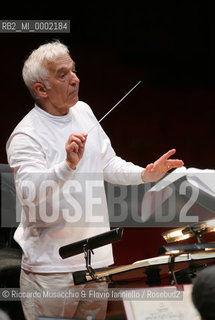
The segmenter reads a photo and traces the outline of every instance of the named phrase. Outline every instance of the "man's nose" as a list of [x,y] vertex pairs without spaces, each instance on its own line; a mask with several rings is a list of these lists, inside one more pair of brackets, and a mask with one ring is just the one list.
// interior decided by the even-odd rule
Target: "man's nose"
[[79,78],[77,77],[76,73],[72,72],[70,72],[70,84],[73,85],[74,85],[80,82]]

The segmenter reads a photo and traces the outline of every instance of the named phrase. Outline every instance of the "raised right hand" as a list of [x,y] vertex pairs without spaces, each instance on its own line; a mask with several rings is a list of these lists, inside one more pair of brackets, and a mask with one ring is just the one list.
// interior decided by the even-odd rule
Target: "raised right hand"
[[73,133],[69,136],[68,141],[67,141],[65,146],[67,155],[66,160],[67,164],[71,169],[75,169],[77,165],[81,159],[83,155],[88,134],[86,133],[80,132],[82,133]]

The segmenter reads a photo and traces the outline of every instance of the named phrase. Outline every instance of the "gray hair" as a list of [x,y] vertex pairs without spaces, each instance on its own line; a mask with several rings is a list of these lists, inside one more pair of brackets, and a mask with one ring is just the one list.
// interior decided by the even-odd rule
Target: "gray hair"
[[38,100],[38,97],[34,89],[34,83],[39,82],[45,84],[47,88],[51,88],[47,79],[48,77],[48,70],[44,66],[44,60],[51,61],[56,57],[60,57],[64,55],[69,54],[69,50],[67,46],[63,44],[59,41],[54,41],[56,42],[51,42],[40,46],[32,52],[25,62],[23,68],[22,73],[23,79],[32,96],[36,100]]

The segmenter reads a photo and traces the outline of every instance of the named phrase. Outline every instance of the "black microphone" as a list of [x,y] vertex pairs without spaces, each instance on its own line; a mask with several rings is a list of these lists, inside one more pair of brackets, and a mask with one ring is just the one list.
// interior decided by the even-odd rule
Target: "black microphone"
[[62,247],[59,249],[59,253],[62,258],[64,259],[81,253],[88,250],[92,250],[99,247],[121,240],[122,236],[123,230],[122,228],[116,228],[116,229],[97,235],[90,238],[85,239]]

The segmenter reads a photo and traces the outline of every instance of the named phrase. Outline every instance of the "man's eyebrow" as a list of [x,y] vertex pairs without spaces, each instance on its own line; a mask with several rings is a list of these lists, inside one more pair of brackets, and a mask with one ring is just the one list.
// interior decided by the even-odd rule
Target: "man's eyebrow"
[[[70,69],[70,65],[69,68],[67,65],[63,65],[61,66],[56,69],[56,73],[58,74],[63,71],[66,70]],[[76,69],[75,66],[75,62],[72,62],[72,68],[75,69]]]

